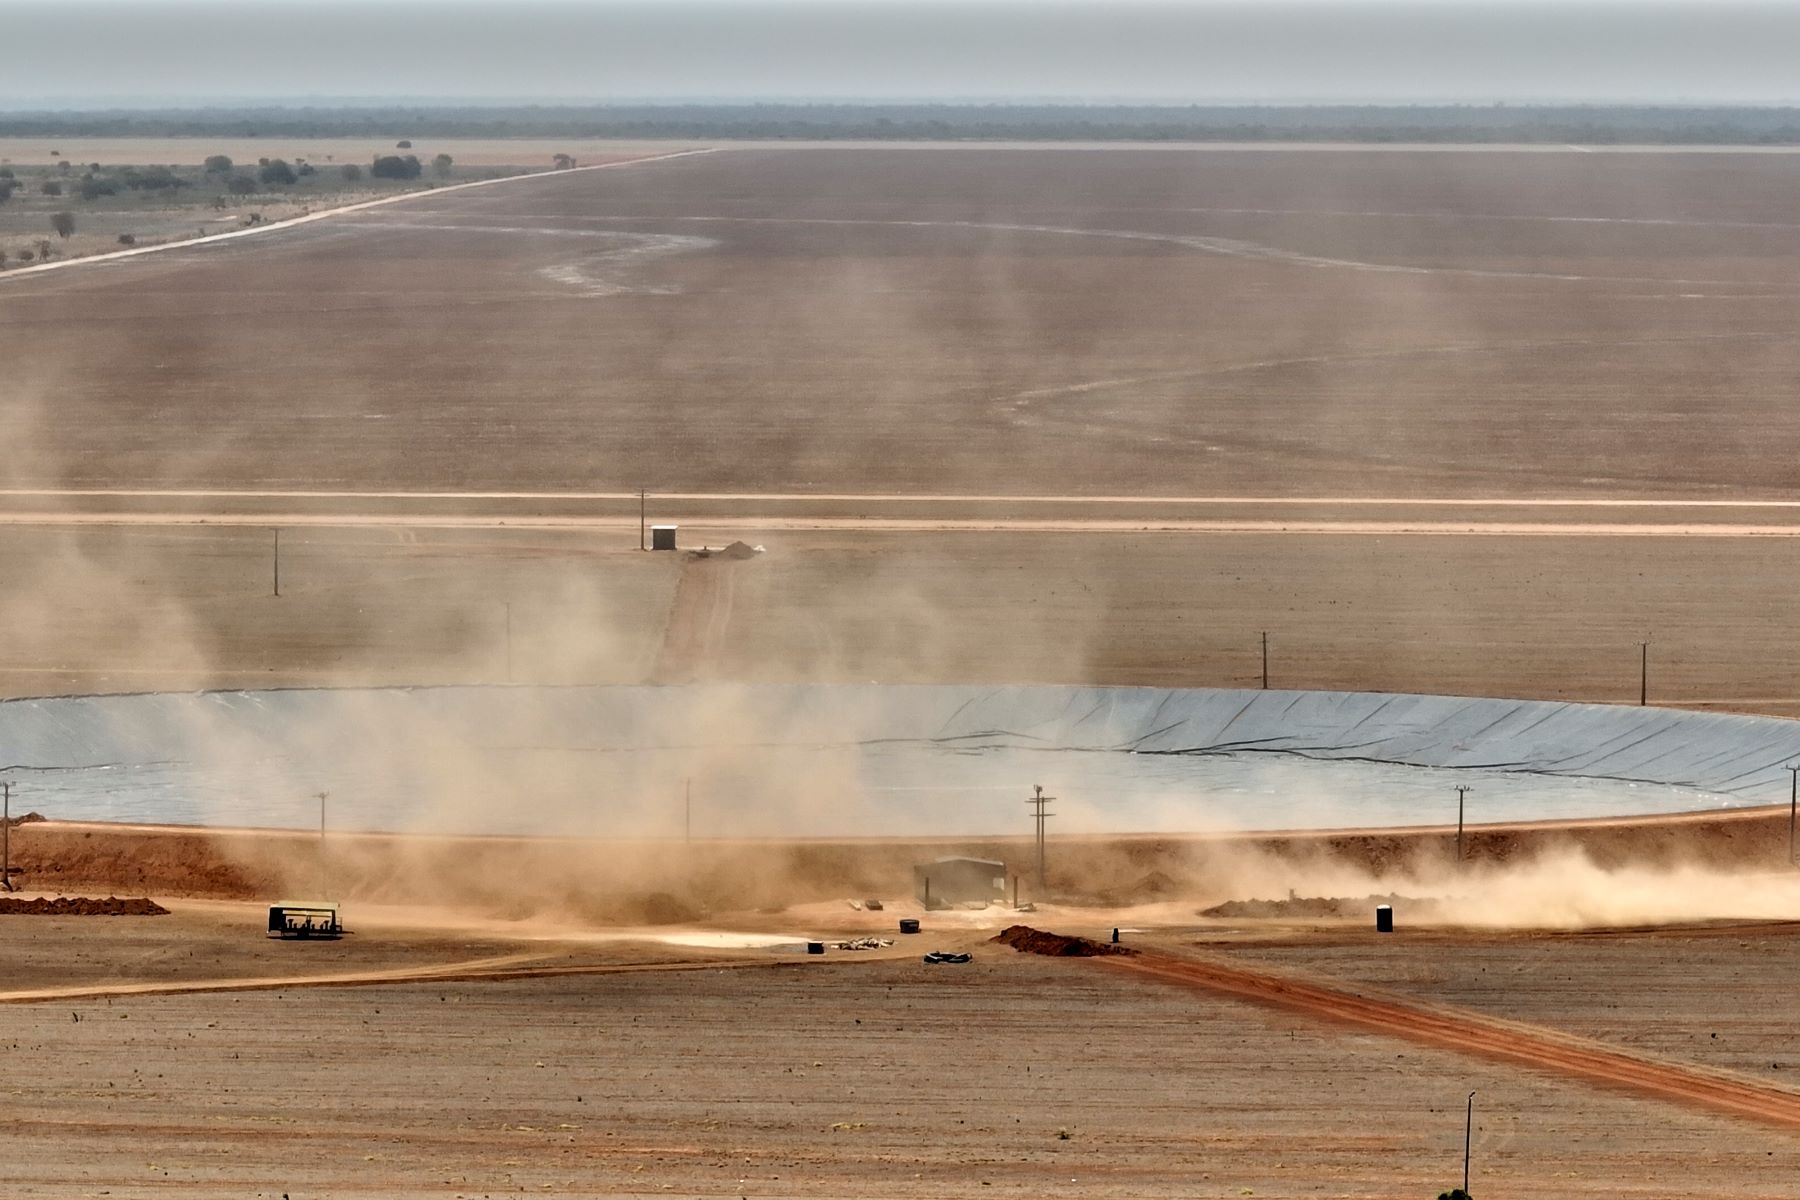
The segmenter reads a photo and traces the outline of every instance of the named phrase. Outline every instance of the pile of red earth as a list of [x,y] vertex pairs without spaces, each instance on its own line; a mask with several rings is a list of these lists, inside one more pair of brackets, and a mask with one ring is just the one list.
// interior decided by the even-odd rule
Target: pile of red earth
[[8,823],[15,827],[26,824],[41,823],[47,820],[43,815],[35,811],[31,811],[10,819]]
[[103,899],[80,897],[59,897],[51,899],[24,899],[13,897],[0,897],[0,915],[93,916],[145,916],[166,915],[170,911],[147,898],[122,899],[113,897]]
[[1085,957],[1136,953],[1123,945],[1101,942],[1082,937],[1062,935],[1041,931],[1022,925],[1015,925],[1007,928],[990,940],[994,942],[1010,946],[1020,952],[1057,957]]

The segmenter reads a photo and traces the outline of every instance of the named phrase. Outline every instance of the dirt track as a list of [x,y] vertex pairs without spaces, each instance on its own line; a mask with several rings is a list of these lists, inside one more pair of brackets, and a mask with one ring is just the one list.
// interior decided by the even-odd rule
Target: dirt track
[[1690,1068],[1627,1055],[1600,1045],[1466,1012],[1451,1012],[1327,987],[1298,978],[1250,970],[1221,963],[1146,953],[1104,960],[1114,968],[1427,1045],[1633,1091],[1668,1101],[1715,1110],[1800,1131],[1800,1095]]

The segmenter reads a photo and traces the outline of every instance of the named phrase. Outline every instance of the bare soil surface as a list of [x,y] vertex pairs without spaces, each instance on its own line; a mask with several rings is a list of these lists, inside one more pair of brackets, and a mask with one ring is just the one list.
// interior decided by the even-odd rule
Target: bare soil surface
[[[622,526],[594,529],[284,529],[281,598],[272,596],[272,529],[0,528],[0,556],[15,583],[0,598],[10,635],[0,649],[0,693],[17,696],[226,687],[459,683],[625,683],[651,679],[666,645],[681,645],[683,669],[714,678],[769,681],[1022,682],[1244,687],[1260,683],[1260,630],[1270,632],[1270,683],[1277,688],[1343,688],[1636,703],[1640,641],[1649,636],[1651,703],[1800,714],[1800,648],[1770,632],[1800,618],[1800,542],[1749,538],[1359,536],[1342,534],[773,532],[748,534],[769,552],[748,563],[696,562],[695,571],[731,574],[730,607],[695,605],[674,622],[681,556],[638,553],[635,514]],[[684,523],[684,534],[717,545],[737,535]]]
[[830,492],[1453,496],[1794,494],[1786,462],[1796,350],[1791,263],[1800,246],[1789,208],[1800,161],[1784,155],[1562,155],[1112,151],[744,149],[432,197],[255,241],[152,256],[102,271],[13,280],[0,295],[0,355],[32,365],[10,387],[16,454],[6,470],[18,485],[310,487]]
[[897,963],[172,997],[0,1008],[11,1103],[1,1120],[15,1155],[9,1177],[21,1193],[59,1197],[91,1194],[418,1196],[528,1191],[561,1195],[937,1196],[974,1190],[1022,1196],[1431,1195],[1458,1177],[1463,1094],[1477,1088],[1476,1195],[1769,1197],[1786,1195],[1800,1142],[1754,1124],[1425,1047],[1387,1033],[1344,1034],[1342,1027],[1142,979],[1109,964],[1043,959],[993,947],[965,967]]
[[1800,940],[1792,923],[1738,923],[1679,930],[1623,930],[1557,934],[1490,934],[1399,928],[1394,935],[1376,936],[1371,929],[1280,935],[1249,942],[1200,940],[1208,950],[1249,966],[1265,966],[1351,989],[1369,988],[1517,1022],[1549,1027],[1651,1057],[1729,1071],[1772,1088],[1800,1092],[1800,1042],[1786,1017],[1788,982],[1800,967]]

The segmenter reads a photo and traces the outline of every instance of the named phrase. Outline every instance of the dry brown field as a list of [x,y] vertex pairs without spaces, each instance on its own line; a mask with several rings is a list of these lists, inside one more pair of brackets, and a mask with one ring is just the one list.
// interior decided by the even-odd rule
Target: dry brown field
[[250,241],[171,252],[97,270],[12,279],[0,294],[0,349],[9,365],[10,484],[27,486],[968,493],[1169,496],[1791,496],[1794,354],[1794,156],[983,150],[731,149],[654,164],[444,195]]
[[[8,1096],[8,1186],[29,1195],[491,1196],[502,1192],[571,1195],[930,1196],[974,1190],[1022,1196],[1431,1195],[1459,1178],[1464,1095],[1476,1090],[1475,1195],[1773,1197],[1787,1194],[1797,1151],[1792,1129],[1441,1049],[1143,976],[1125,963],[1020,956],[969,933],[917,939],[972,949],[966,967],[927,967],[914,958],[675,953],[655,942],[513,942],[540,973],[457,979],[453,967],[493,948],[468,934],[368,929],[359,948],[260,942],[261,980],[223,979],[217,991],[136,993],[132,981],[156,974],[193,988],[192,961],[244,962],[217,942],[255,943],[258,911],[217,908],[143,920],[6,918],[44,924],[19,962],[62,961],[47,946],[68,943],[136,970],[66,999],[0,1005]],[[1742,998],[1778,997],[1792,969],[1790,950],[1754,932],[1683,939],[1527,937],[1424,940],[1441,956],[1421,964],[1422,945],[1361,931],[1297,929],[1245,943],[1213,930],[1132,938],[1143,950],[1181,960],[1290,972],[1306,961],[1375,985],[1394,1004],[1479,1022],[1486,1007],[1527,1008],[1533,1037],[1577,1047],[1627,1041],[1632,1057],[1675,1078],[1753,1080],[1772,1096],[1794,1095],[1771,1065],[1793,1051],[1786,1021]],[[402,965],[414,978],[350,987],[305,986],[343,953]],[[1698,942],[1696,963],[1734,980],[1734,991],[1669,984],[1666,962]],[[1653,1033],[1639,1040],[1607,1024],[1624,1006]],[[1544,982],[1524,1000],[1479,973]]]
[[[0,691],[13,695],[203,687],[701,678],[1253,685],[1268,631],[1273,684],[1635,701],[1638,642],[1649,639],[1653,702],[1797,712],[1800,653],[1785,638],[1800,568],[1794,468],[1799,158],[1777,155],[753,147],[420,199],[295,230],[1,281]],[[1240,881],[1186,844],[1111,846],[1116,893],[1044,912],[1089,935],[1131,920],[1131,880],[1184,872],[1141,944],[1208,969],[1271,972],[1481,1029],[1637,1056],[1644,1071],[1772,1096],[1762,1116],[1421,1039],[1100,962],[1037,961],[980,941],[1000,913],[931,930],[977,961],[945,969],[902,958],[676,951],[647,934],[616,942],[501,920],[511,878],[545,893],[644,870],[642,848],[574,848],[553,861],[501,845],[389,856],[338,848],[363,928],[338,948],[263,942],[251,903],[311,878],[306,850],[192,858],[131,834],[27,828],[17,836],[36,885],[215,898],[162,919],[0,918],[0,991],[81,990],[0,1007],[9,1193],[43,1195],[611,1195],[1428,1196],[1458,1181],[1463,1096],[1478,1090],[1475,1195],[1777,1197],[1793,1190],[1792,1037],[1779,1003],[1797,946],[1790,925],[1691,926],[1617,936],[1203,923],[1192,908]],[[713,928],[816,933],[874,928],[842,903],[860,887],[903,888],[909,846],[721,850],[718,879],[780,882],[674,896]],[[1599,872],[1781,865],[1783,814],[1577,838]],[[1437,832],[1309,840],[1284,861],[1392,867],[1445,844]],[[407,901],[402,860],[486,913],[425,928],[374,919],[372,900]],[[746,563],[637,552],[637,488],[690,545],[744,538],[768,549]],[[1539,834],[1483,831],[1480,854],[1534,862]]]

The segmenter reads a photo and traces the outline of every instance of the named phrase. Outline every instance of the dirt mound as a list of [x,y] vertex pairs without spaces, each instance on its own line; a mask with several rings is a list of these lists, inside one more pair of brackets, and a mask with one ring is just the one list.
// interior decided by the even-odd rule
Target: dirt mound
[[31,811],[9,819],[7,823],[14,827],[27,824],[41,823],[47,820],[42,814],[35,811]]
[[1284,900],[1254,900],[1230,901],[1199,911],[1198,915],[1213,918],[1242,919],[1347,919],[1371,917],[1376,906],[1385,905],[1392,907],[1408,906],[1414,913],[1433,907],[1433,902],[1396,894],[1359,897],[1301,897],[1292,895]]
[[169,910],[146,898],[108,898],[67,897],[27,899],[0,896],[0,915],[91,916],[144,916],[167,915]]
[[1011,947],[1020,952],[1057,957],[1086,957],[1136,953],[1131,949],[1122,945],[1106,943],[1082,937],[1056,934],[1021,925],[1015,925],[1007,928],[989,940]]
[[1080,907],[1116,908],[1179,898],[1186,890],[1182,881],[1160,869],[1155,869],[1125,882],[1113,886],[1061,893],[1060,899]]

